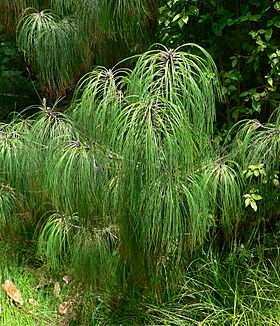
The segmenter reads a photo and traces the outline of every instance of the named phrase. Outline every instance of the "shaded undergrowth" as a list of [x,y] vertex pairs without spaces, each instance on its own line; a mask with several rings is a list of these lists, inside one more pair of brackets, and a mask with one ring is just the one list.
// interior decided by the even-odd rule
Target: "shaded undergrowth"
[[[232,253],[224,255],[216,254],[214,248],[210,248],[208,252],[200,253],[198,257],[185,262],[184,269],[174,270],[174,282],[169,284],[169,288],[158,285],[142,288],[136,283],[132,283],[125,290],[117,285],[109,290],[84,283],[71,274],[71,269],[50,270],[35,254],[33,245],[29,243],[22,245],[20,250],[16,243],[1,240],[2,254],[0,264],[1,268],[0,277],[1,283],[8,279],[12,280],[21,292],[25,304],[21,307],[7,297],[1,289],[1,325],[135,325],[239,325],[243,326],[260,325],[279,325],[280,315],[280,301],[279,244],[277,238],[268,235],[267,240],[274,243],[273,247],[264,249],[263,243],[251,248],[244,245],[240,245],[233,248]],[[58,312],[61,304],[70,302],[70,307],[62,314]],[[56,281],[60,283],[61,291],[58,295],[53,294]],[[66,274],[68,278],[65,283]]]

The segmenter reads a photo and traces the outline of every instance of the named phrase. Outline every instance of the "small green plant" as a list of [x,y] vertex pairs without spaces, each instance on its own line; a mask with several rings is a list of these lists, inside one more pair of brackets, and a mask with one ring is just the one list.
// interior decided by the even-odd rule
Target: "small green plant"
[[246,194],[242,196],[245,198],[245,207],[249,206],[250,205],[252,209],[256,212],[257,210],[257,201],[261,200],[262,199],[264,198],[256,193],[249,193],[251,194]]
[[246,179],[250,178],[251,176],[258,177],[266,177],[266,173],[264,168],[264,164],[260,163],[261,164],[253,165],[249,165],[247,169],[242,172]]
[[[258,181],[260,177],[263,184],[267,182],[267,178],[266,177],[267,175],[265,171],[264,164],[260,163],[261,164],[253,165],[249,165],[247,169],[243,171],[242,172],[243,176],[252,183],[252,179],[256,179],[256,177]],[[245,198],[245,207],[246,207],[250,206],[256,213],[257,210],[257,202],[262,199],[264,198],[258,194],[258,190],[256,189],[250,189],[249,193],[248,193],[242,196]]]

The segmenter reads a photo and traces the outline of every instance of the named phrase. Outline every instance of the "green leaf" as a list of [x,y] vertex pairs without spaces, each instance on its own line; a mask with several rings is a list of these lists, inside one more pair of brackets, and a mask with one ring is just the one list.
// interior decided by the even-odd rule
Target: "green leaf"
[[233,68],[237,65],[238,61],[238,60],[236,57],[232,62],[232,66]]
[[270,76],[267,81],[268,81],[268,83],[272,88],[273,86],[273,80]]
[[213,32],[218,36],[220,36],[218,37],[222,36],[222,32],[225,26],[221,26],[221,25],[217,23],[213,23],[212,28],[213,28]]
[[260,174],[259,170],[254,170],[254,174],[257,178]]
[[165,26],[168,27],[170,23],[170,20],[168,19],[166,19],[164,23]]
[[182,18],[182,20],[186,25],[189,19],[189,16],[188,15],[184,15]]
[[184,21],[181,19],[179,20],[178,21],[178,25],[180,28],[181,29],[182,29],[184,25]]
[[278,11],[280,10],[280,2],[278,1],[274,3],[274,9]]
[[269,27],[273,25],[273,21],[272,20],[268,20],[267,23],[267,27]]
[[265,42],[260,38],[258,38],[256,42],[256,44],[261,45],[259,46],[264,46],[265,44]]
[[244,97],[248,95],[251,95],[256,93],[256,88],[251,88],[253,89],[250,89],[247,91],[242,92],[240,95],[240,97]]
[[254,56],[250,56],[247,60],[247,63],[252,63],[254,60]]
[[272,182],[274,186],[278,188],[279,186],[279,180],[277,179],[273,179],[273,181]]
[[275,27],[280,28],[280,17],[274,17],[273,22]]
[[246,174],[246,178],[248,178],[253,174],[252,171],[248,171]]
[[241,22],[247,21],[249,18],[249,17],[246,12],[246,15],[243,15],[239,17],[238,21]]
[[245,201],[245,207],[249,206],[251,203],[252,199],[251,198],[247,198]]
[[267,42],[271,39],[273,32],[272,28],[270,28],[266,30],[265,33],[265,38]]
[[173,19],[172,22],[174,22],[178,20],[181,16],[181,14],[176,14]]
[[231,26],[235,24],[236,20],[235,20],[231,18],[227,20],[227,25],[230,26]]
[[261,17],[262,19],[262,15],[260,14],[255,14],[257,15],[253,15],[248,19],[251,21],[258,21]]
[[250,205],[255,212],[257,211],[257,205],[255,201],[251,201]]
[[252,196],[251,197],[255,200],[261,200],[263,197],[257,194],[252,194]]
[[257,101],[254,97],[252,101],[252,106],[255,111],[259,113],[261,110],[261,105],[260,101]]
[[227,88],[229,94],[234,93],[237,89],[238,88],[234,85],[229,85]]
[[189,10],[187,11],[189,15],[194,16],[198,16],[199,14],[199,9],[195,6],[191,6],[187,9]]

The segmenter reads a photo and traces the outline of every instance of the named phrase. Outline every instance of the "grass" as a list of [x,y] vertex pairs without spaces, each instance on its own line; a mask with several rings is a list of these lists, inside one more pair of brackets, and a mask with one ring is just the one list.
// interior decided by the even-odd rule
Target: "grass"
[[[8,297],[1,287],[0,301],[1,307],[0,324],[4,326],[17,325],[27,326],[42,325],[65,325],[66,319],[72,318],[73,310],[68,312],[66,316],[58,314],[58,308],[62,302],[75,298],[76,292],[71,283],[67,284],[62,280],[63,274],[59,275],[54,273],[51,275],[49,270],[37,259],[26,259],[35,255],[31,248],[30,244],[12,242],[10,243],[1,239],[0,281],[2,285],[7,280],[11,280],[20,291],[24,303],[22,307],[18,305]],[[56,298],[53,293],[55,282],[60,282],[61,292]]]
[[[2,255],[0,262],[0,281],[2,285],[6,279],[12,280],[21,292],[24,303],[22,308],[8,298],[2,289],[0,300],[1,306],[0,323],[5,326],[12,325],[125,325],[171,325],[178,326],[185,325],[262,326],[274,326],[279,325],[280,315],[280,284],[279,261],[277,254],[278,247],[263,250],[263,245],[252,249],[243,245],[237,246],[233,249],[231,254],[223,256],[215,254],[212,248],[206,253],[199,254],[199,258],[185,262],[185,271],[178,274],[174,271],[174,283],[170,292],[163,289],[150,287],[143,290],[135,283],[124,290],[116,286],[106,290],[82,282],[74,277],[68,285],[62,280],[63,274],[62,266],[60,272],[50,271],[45,264],[37,258],[31,259],[34,247],[29,244],[5,241],[1,240]],[[72,301],[73,305],[65,315],[58,314],[58,308],[62,302]],[[61,292],[57,298],[53,292],[56,281],[60,282]]]
[[142,292],[135,286],[125,293],[121,293],[102,295],[94,302],[91,297],[87,302],[88,306],[82,311],[83,317],[83,325],[171,325],[175,326],[188,325],[193,326],[197,325],[250,326],[269,325],[274,326],[279,325],[280,316],[279,273],[276,263],[268,260],[265,261],[263,256],[255,250],[247,250],[242,245],[234,255],[226,259],[205,255],[198,259],[190,262],[187,269],[175,287],[171,295],[161,293],[161,297],[150,289]]
[[[1,284],[3,284],[5,280],[12,280],[20,291],[25,302],[23,307],[19,307],[8,298],[1,289],[1,325],[35,325],[39,320],[41,325],[46,324],[55,318],[56,310],[50,296],[43,295],[41,291],[36,291],[36,278],[33,270],[17,266],[16,261],[6,260],[6,261],[2,259],[1,264]],[[33,300],[37,303],[36,306],[28,303]]]
[[280,316],[279,273],[272,262],[268,262],[255,266],[237,261],[233,264],[230,262],[224,262],[212,258],[192,263],[192,267],[185,277],[185,282],[177,294],[167,300],[159,305],[145,305],[149,314],[148,318],[149,324],[162,325],[246,325],[279,325]]

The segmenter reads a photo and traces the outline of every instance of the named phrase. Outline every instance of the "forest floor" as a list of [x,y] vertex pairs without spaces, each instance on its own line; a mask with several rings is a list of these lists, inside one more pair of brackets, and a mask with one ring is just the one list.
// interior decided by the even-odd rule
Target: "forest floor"
[[117,293],[112,289],[107,292],[92,288],[82,282],[71,277],[71,271],[67,272],[62,267],[60,272],[51,271],[43,261],[36,254],[36,243],[31,241],[27,244],[16,240],[12,241],[1,238],[0,243],[1,253],[0,262],[0,326],[39,326],[43,325],[54,326],[96,325],[101,326],[113,325],[126,326],[156,325],[191,326],[280,326],[280,276],[279,261],[263,260],[263,253],[258,253],[256,248],[252,251],[248,251],[240,252],[230,261],[222,263],[216,259],[193,262],[191,271],[184,276],[184,284],[177,287],[178,292],[174,294],[165,301],[159,302],[155,296],[150,291],[140,293],[134,302],[131,297]]
[[40,263],[32,251],[23,253],[23,248],[18,245],[5,242],[2,240],[0,243],[1,250],[0,265],[0,280],[2,285],[0,299],[0,326],[20,326],[55,325],[59,326],[78,325],[75,321],[75,317],[78,313],[78,308],[80,304],[82,293],[67,274],[63,274],[59,275],[55,273],[51,273],[47,267]]

